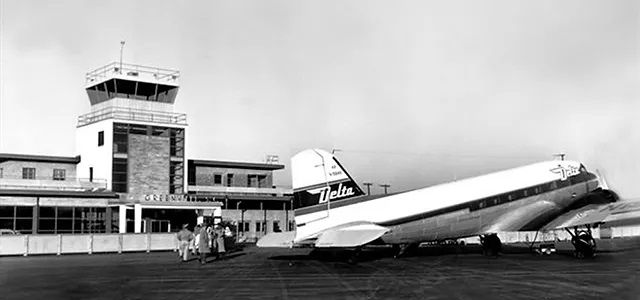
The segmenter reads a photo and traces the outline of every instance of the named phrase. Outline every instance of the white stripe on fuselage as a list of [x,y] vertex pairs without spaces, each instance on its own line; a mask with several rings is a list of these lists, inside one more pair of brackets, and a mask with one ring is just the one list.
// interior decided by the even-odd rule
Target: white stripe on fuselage
[[430,212],[475,200],[561,179],[562,174],[551,171],[560,165],[568,167],[579,167],[581,163],[570,161],[549,161],[472,178],[389,196],[336,208],[330,209],[327,216],[327,211],[320,211],[295,217],[296,224],[305,224],[298,227],[295,241],[299,241],[313,237],[327,229],[343,224],[355,221],[363,221],[375,223],[382,223],[422,213]]

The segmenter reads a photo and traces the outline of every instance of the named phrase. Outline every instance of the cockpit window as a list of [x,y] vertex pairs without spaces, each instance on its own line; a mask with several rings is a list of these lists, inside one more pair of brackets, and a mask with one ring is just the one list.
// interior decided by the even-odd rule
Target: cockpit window
[[579,170],[579,172],[583,173],[587,172],[587,171],[586,167],[582,164],[581,163]]

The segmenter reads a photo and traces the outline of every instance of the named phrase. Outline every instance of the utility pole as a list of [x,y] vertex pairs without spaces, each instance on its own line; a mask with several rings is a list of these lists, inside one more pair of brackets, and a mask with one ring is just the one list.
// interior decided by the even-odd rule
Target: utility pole
[[380,186],[384,188],[384,193],[387,194],[387,188],[391,186],[388,184],[381,184]]
[[374,184],[367,182],[366,182],[362,184],[366,185],[364,186],[367,186],[367,195],[370,195],[370,186]]

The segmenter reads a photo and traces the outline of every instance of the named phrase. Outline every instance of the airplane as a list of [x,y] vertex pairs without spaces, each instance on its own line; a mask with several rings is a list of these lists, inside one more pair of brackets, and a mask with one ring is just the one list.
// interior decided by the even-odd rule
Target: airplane
[[640,217],[640,201],[630,202],[620,201],[616,193],[609,188],[604,178],[597,173],[589,172],[581,162],[568,160],[550,160],[470,178],[398,193],[378,195],[366,195],[333,155],[321,149],[309,149],[300,152],[291,159],[295,231],[270,233],[258,240],[257,247],[302,247],[352,249],[356,251],[348,260],[355,263],[363,246],[377,244],[392,245],[395,257],[401,257],[424,242],[449,240],[479,236],[485,253],[497,256],[502,244],[496,233],[508,231],[546,231],[564,229],[570,233],[577,257],[593,257],[597,249],[591,230],[606,222]]

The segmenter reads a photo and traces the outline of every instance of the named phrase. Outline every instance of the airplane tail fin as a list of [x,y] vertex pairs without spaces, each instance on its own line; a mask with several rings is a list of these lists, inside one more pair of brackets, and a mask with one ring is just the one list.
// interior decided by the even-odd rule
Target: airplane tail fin
[[292,159],[292,184],[294,195],[294,209],[298,209],[302,208],[346,199],[358,196],[364,195],[362,190],[346,171],[333,155],[323,150],[315,149],[309,149],[296,154]]

